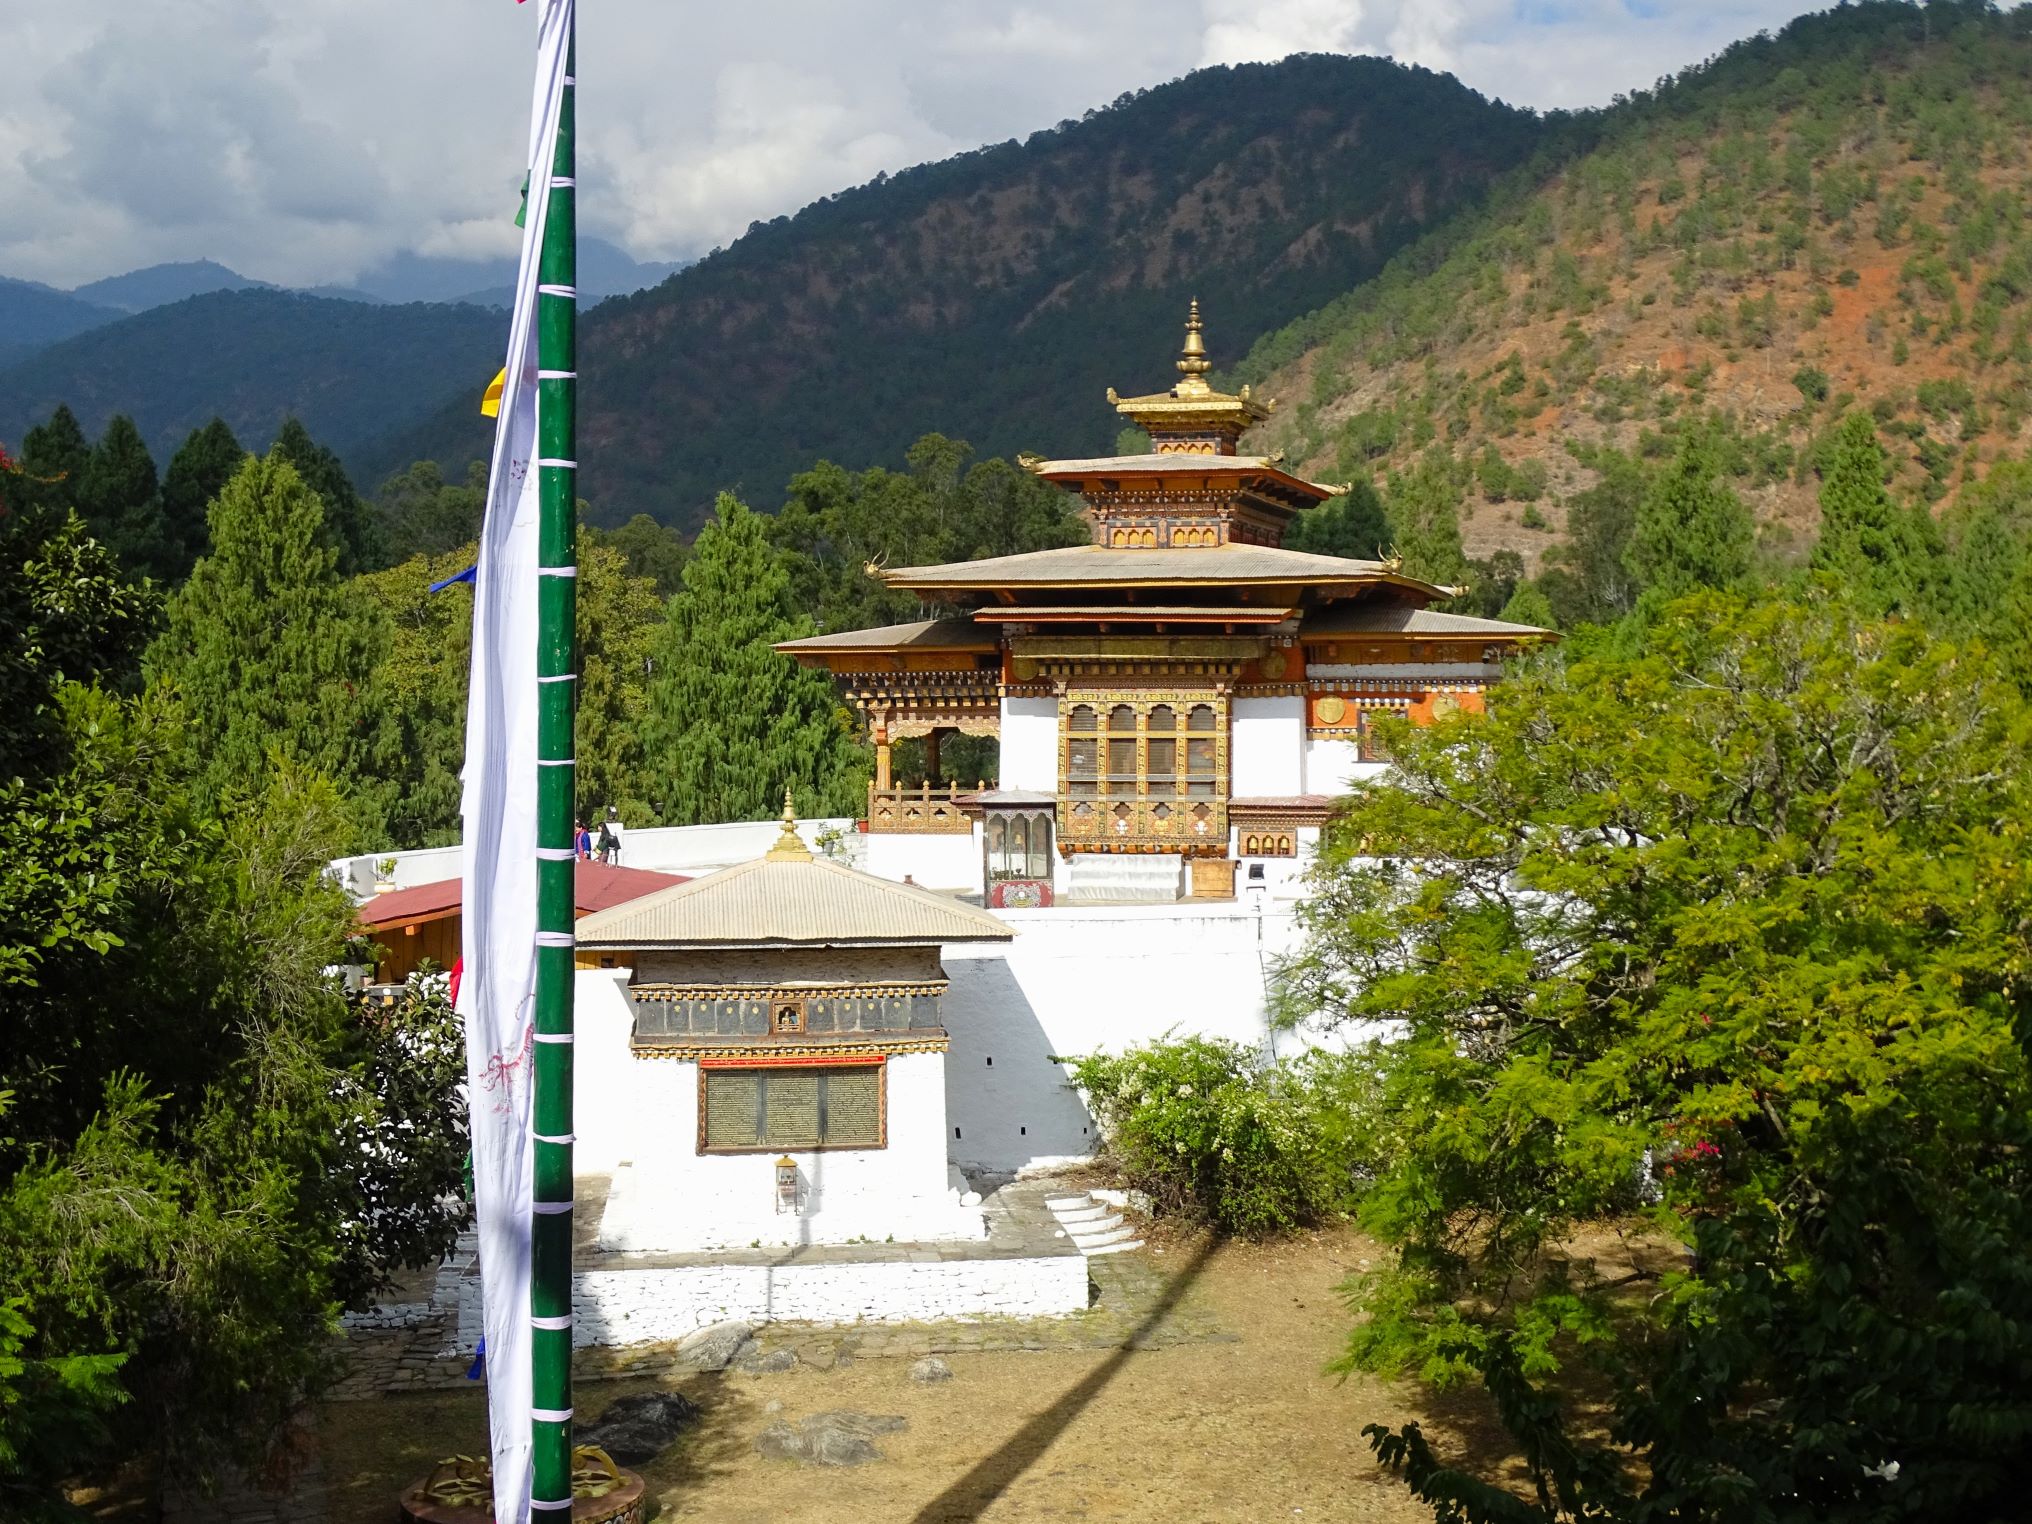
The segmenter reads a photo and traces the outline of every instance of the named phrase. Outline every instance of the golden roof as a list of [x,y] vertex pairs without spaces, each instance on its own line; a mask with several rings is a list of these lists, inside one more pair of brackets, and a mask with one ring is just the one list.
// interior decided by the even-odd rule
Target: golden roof
[[1110,387],[1106,396],[1120,414],[1148,431],[1159,454],[1190,449],[1184,441],[1167,440],[1164,436],[1216,434],[1228,448],[1215,452],[1202,445],[1200,452],[1231,453],[1234,439],[1245,429],[1271,415],[1275,401],[1253,399],[1246,384],[1235,395],[1215,392],[1205,377],[1211,369],[1203,339],[1203,326],[1196,297],[1191,302],[1182,352],[1176,364],[1182,378],[1167,392],[1122,398]]

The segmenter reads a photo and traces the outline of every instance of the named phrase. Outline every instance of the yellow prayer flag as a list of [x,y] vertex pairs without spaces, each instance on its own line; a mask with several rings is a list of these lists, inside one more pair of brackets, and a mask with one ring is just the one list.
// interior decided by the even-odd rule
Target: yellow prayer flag
[[484,392],[480,410],[484,416],[498,418],[505,384],[506,373],[505,366],[489,384]]

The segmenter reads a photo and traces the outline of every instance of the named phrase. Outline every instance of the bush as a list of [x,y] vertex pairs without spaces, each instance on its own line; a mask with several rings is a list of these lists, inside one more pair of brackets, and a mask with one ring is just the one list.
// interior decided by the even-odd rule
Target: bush
[[1194,1037],[1139,1045],[1119,1054],[1092,1055],[1073,1061],[1073,1073],[1101,1124],[1104,1162],[1119,1170],[1129,1185],[1149,1195],[1157,1212],[1209,1224],[1222,1232],[1254,1236],[1309,1226],[1350,1213],[1375,1169],[1378,1141],[1373,1062],[1367,1054],[1311,1052],[1270,1065],[1231,1041]]

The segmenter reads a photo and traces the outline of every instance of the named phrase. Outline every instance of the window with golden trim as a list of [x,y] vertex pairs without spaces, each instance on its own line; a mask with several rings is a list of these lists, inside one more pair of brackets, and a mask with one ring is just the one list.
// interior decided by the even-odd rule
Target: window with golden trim
[[880,1063],[835,1065],[748,1065],[700,1066],[698,1149],[699,1153],[842,1149],[877,1149],[886,1147],[886,1064]]
[[[1070,800],[1163,801],[1168,814],[1183,799],[1214,799],[1226,796],[1220,712],[1213,702],[1182,702],[1172,699],[1144,703],[1121,700],[1080,701],[1067,708],[1062,790]],[[1113,823],[1127,820],[1130,815],[1116,804],[1100,812]],[[1074,803],[1074,818],[1092,818],[1093,809]]]

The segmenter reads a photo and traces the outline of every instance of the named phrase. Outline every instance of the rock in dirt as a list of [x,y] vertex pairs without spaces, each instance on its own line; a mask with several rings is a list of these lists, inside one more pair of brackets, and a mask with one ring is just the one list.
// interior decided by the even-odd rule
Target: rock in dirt
[[953,1373],[947,1362],[937,1356],[928,1356],[915,1361],[909,1368],[909,1377],[913,1382],[928,1383],[942,1382],[952,1379]]
[[702,1410],[690,1399],[680,1393],[652,1392],[616,1399],[597,1420],[574,1435],[577,1443],[597,1445],[623,1466],[635,1466],[651,1460],[669,1446],[681,1432],[698,1421]]
[[765,1355],[758,1350],[745,1355],[739,1362],[739,1369],[750,1374],[772,1374],[785,1372],[797,1367],[800,1362],[797,1352],[787,1349],[780,1349]]
[[744,1345],[749,1342],[755,1330],[752,1324],[736,1321],[713,1324],[695,1331],[679,1341],[675,1353],[676,1363],[686,1368],[706,1372],[722,1371],[734,1361]]
[[772,1423],[755,1439],[755,1449],[762,1457],[831,1466],[852,1466],[883,1458],[873,1441],[876,1436],[901,1431],[908,1421],[899,1416],[878,1416],[835,1410],[807,1416],[794,1424],[782,1421]]

